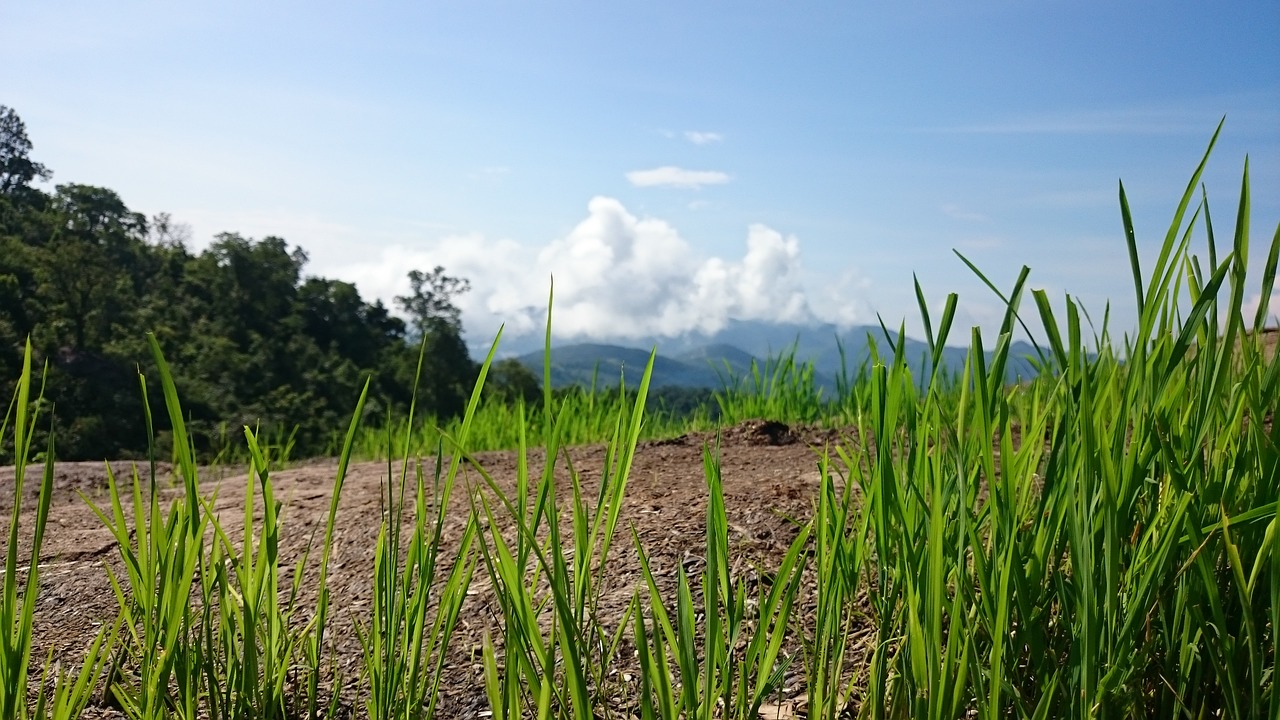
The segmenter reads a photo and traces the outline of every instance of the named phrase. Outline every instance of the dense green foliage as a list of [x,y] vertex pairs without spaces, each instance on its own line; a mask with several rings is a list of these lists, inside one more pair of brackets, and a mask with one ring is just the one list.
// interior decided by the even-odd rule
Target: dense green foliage
[[[296,455],[333,452],[333,429],[341,425],[367,376],[374,377],[369,413],[378,418],[407,408],[421,341],[426,347],[419,403],[426,415],[446,419],[461,412],[477,370],[464,345],[453,296],[466,290],[466,282],[445,275],[443,269],[410,273],[411,293],[396,300],[412,320],[409,326],[379,301],[368,303],[350,283],[306,275],[307,253],[277,237],[253,239],[225,232],[200,253],[190,249],[186,230],[163,214],[150,219],[134,211],[111,189],[71,183],[47,193],[31,184],[52,174],[30,158],[31,144],[18,114],[0,105],[0,394],[12,395],[26,338],[32,341],[36,362],[47,365],[45,399],[55,408],[60,458],[69,459],[140,456],[147,450],[136,373],[153,365],[143,337],[152,331],[170,352],[177,383],[182,387],[192,439],[205,459],[233,445],[243,425],[258,427],[265,443],[291,448]],[[12,461],[12,446],[0,447],[0,464]]]

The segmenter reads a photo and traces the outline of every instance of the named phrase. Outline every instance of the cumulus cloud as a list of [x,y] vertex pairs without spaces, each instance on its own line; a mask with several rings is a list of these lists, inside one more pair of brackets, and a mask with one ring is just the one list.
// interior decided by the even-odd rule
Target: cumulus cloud
[[[1280,290],[1274,291],[1269,300],[1266,313],[1268,327],[1275,327],[1280,326]],[[1261,293],[1256,293],[1245,299],[1242,308],[1243,316],[1247,324],[1252,322],[1262,300]]]
[[715,132],[689,131],[684,131],[684,137],[690,142],[697,145],[702,145],[720,142],[723,140],[723,136]]
[[653,169],[633,171],[626,173],[626,178],[635,187],[658,187],[662,186],[691,189],[699,189],[705,185],[716,185],[728,183],[731,178],[726,173],[718,171],[701,171],[689,170],[674,166],[664,166]]
[[758,223],[747,228],[744,253],[738,258],[702,257],[666,220],[633,216],[616,198],[596,197],[589,202],[586,216],[568,234],[539,247],[472,234],[451,236],[417,249],[399,245],[386,249],[378,259],[349,267],[343,274],[383,299],[406,291],[406,269],[444,266],[449,273],[471,279],[472,291],[457,300],[467,329],[483,338],[505,322],[508,333],[524,334],[542,329],[550,280],[554,277],[554,333],[561,338],[634,338],[717,332],[732,320],[792,322],[828,321],[847,326],[861,320],[856,298],[866,283],[851,275],[810,295],[798,239]]

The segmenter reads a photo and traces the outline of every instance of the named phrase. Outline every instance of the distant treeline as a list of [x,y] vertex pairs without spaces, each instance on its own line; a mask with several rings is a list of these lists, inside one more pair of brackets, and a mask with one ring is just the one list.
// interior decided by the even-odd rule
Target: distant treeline
[[[277,236],[257,240],[225,232],[199,254],[189,249],[189,231],[163,214],[149,218],[132,210],[111,189],[71,183],[46,193],[32,183],[51,178],[51,171],[30,158],[31,143],[15,111],[0,105],[0,398],[11,399],[25,343],[30,338],[37,363],[45,365],[45,419],[54,416],[59,459],[94,459],[142,456],[148,441],[138,373],[156,378],[145,334],[154,332],[173,370],[199,451],[207,457],[236,442],[247,424],[282,443],[292,442],[294,456],[328,452],[345,428],[365,379],[373,377],[369,417],[377,423],[389,412],[403,413],[412,398],[420,347],[424,348],[418,414],[444,419],[462,412],[479,369],[466,350],[454,297],[468,288],[466,281],[446,275],[442,268],[410,273],[411,294],[395,299],[409,322],[396,317],[379,301],[367,302],[352,284],[304,274],[308,254]],[[499,395],[537,397],[537,379],[513,361],[496,368],[492,392]],[[153,414],[162,443],[166,424],[159,387],[150,387]],[[0,447],[0,464],[12,457],[12,447]]]

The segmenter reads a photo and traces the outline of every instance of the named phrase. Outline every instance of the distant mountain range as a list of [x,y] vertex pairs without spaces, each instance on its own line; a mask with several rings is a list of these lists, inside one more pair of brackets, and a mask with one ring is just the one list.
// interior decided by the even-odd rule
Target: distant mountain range
[[[651,348],[658,347],[651,387],[673,386],[699,388],[720,388],[728,378],[749,375],[753,360],[762,367],[766,359],[794,350],[796,361],[813,362],[818,385],[833,390],[842,370],[840,344],[844,350],[844,370],[852,377],[871,355],[871,337],[882,357],[892,352],[879,326],[861,326],[840,331],[835,325],[802,325],[736,321],[714,335],[694,335],[677,338],[652,338],[605,343],[552,344],[552,385],[558,387],[574,384],[616,385],[621,376],[629,387],[639,384]],[[541,377],[543,364],[541,337],[504,338],[501,356],[515,357]],[[1033,377],[1036,372],[1028,357],[1035,358],[1034,348],[1024,341],[1013,343],[1006,375],[1010,382]],[[908,363],[918,374],[927,376],[928,347],[925,342],[909,338],[905,341]],[[954,373],[962,370],[969,350],[963,347],[946,347],[943,366]]]

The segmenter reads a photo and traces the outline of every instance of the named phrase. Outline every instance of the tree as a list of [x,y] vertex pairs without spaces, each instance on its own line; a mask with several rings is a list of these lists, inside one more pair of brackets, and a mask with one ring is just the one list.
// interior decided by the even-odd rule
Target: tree
[[128,243],[137,244],[147,236],[147,221],[144,215],[130,210],[117,193],[107,188],[75,183],[58,185],[53,200],[53,209],[59,216],[59,222],[65,232],[73,233],[85,240],[106,246]]
[[410,296],[395,296],[395,301],[410,318],[410,322],[419,339],[431,333],[448,329],[461,334],[460,310],[452,303],[454,298],[470,290],[469,280],[444,275],[444,267],[437,266],[428,274],[415,269],[408,274],[411,290]]
[[51,202],[51,232],[40,248],[44,258],[39,264],[37,298],[49,318],[46,329],[53,333],[48,342],[54,347],[70,346],[80,350],[100,351],[128,315],[137,307],[137,300],[150,274],[146,242],[147,222],[142,214],[130,211],[116,193],[105,188],[76,184],[60,185]]
[[186,248],[191,240],[192,231],[189,225],[174,221],[171,215],[165,211],[152,216],[149,229],[149,239],[153,245],[163,248]]
[[441,418],[459,415],[464,411],[469,394],[478,374],[478,368],[470,356],[462,337],[460,311],[453,303],[454,297],[470,290],[469,281],[445,275],[443,267],[437,266],[427,274],[417,270],[409,272],[411,295],[397,296],[394,300],[408,315],[417,340],[422,344],[423,358],[421,383],[422,399],[428,409]]
[[507,358],[496,362],[490,368],[484,389],[486,397],[509,403],[522,402],[528,405],[535,405],[542,393],[539,380],[532,370],[515,358]]
[[38,178],[46,180],[52,177],[52,173],[44,165],[32,161],[29,156],[32,146],[26,132],[25,125],[15,111],[5,105],[0,105],[0,195],[12,195],[20,190],[28,187],[32,180]]

